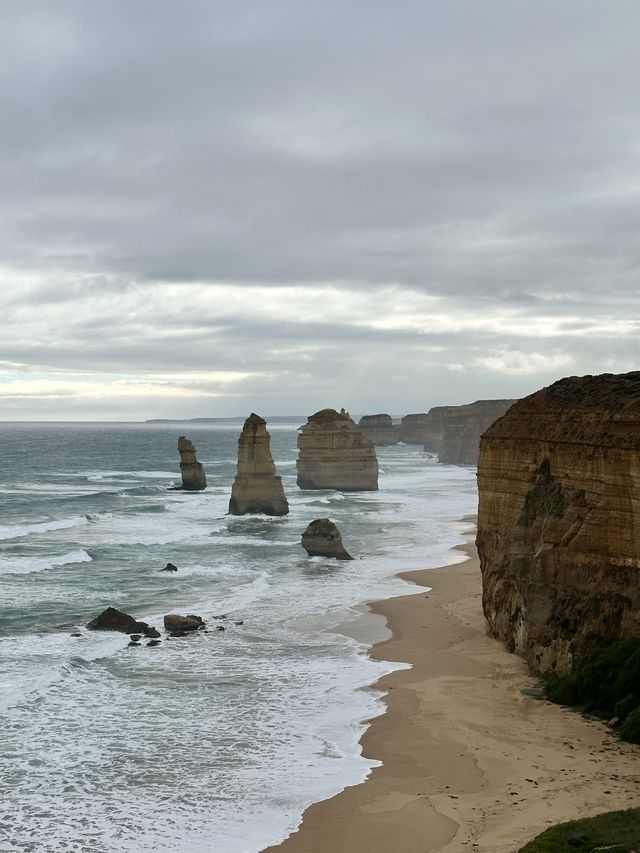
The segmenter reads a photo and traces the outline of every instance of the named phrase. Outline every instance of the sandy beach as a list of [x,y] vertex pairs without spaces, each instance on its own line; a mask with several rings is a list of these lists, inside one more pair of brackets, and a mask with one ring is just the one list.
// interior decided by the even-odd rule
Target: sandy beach
[[364,755],[382,761],[366,781],[306,810],[300,828],[281,844],[267,849],[284,853],[424,853],[428,851],[490,853],[512,853],[551,824],[609,810],[640,805],[640,747],[622,743],[602,724],[569,710],[522,694],[521,689],[537,685],[524,663],[488,636],[481,606],[481,583],[473,529],[468,530],[469,543],[460,547],[468,559],[446,567],[402,574],[406,579],[432,590],[374,603],[370,609],[385,617],[393,637],[374,646],[370,654],[376,659],[410,662],[413,667],[384,676],[375,687],[385,691],[386,713],[373,721],[361,740]]

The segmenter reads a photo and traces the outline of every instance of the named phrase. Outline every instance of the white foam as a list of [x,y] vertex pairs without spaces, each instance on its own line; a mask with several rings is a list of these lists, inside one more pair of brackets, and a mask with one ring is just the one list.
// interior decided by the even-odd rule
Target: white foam
[[0,556],[0,574],[29,574],[35,572],[41,572],[53,568],[76,563],[91,562],[92,558],[85,550],[79,549],[65,554],[49,557],[19,556]]
[[7,540],[53,531],[74,528],[87,523],[88,519],[84,516],[74,516],[67,518],[32,523],[9,525],[0,525],[0,540]]

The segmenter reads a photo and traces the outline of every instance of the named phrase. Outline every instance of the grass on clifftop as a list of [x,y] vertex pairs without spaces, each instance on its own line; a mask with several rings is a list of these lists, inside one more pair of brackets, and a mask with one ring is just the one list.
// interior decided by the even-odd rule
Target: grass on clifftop
[[548,829],[520,850],[520,853],[592,853],[605,850],[609,853],[640,853],[640,809],[630,809],[623,811],[616,811],[603,814],[587,819],[568,822]]
[[572,674],[563,678],[549,677],[546,688],[547,698],[552,702],[581,708],[585,711],[608,719],[617,717],[620,735],[623,739],[633,743],[640,743],[640,637],[617,642],[605,648],[595,649],[583,659]]

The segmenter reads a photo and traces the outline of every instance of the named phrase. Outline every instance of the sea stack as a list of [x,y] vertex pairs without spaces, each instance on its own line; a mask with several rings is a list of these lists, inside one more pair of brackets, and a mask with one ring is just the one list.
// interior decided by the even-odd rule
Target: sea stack
[[238,443],[238,455],[237,474],[233,485],[229,507],[229,514],[240,515],[251,513],[260,513],[273,516],[281,516],[289,513],[289,508],[280,477],[276,474],[276,470],[270,449],[270,435],[266,428],[266,421],[253,412],[245,422]]
[[297,485],[303,489],[334,489],[342,491],[370,491],[378,489],[378,464],[374,447],[364,436],[344,409],[339,413],[333,409],[324,409],[310,416],[298,436]]
[[182,489],[192,491],[204,490],[207,485],[205,473],[202,464],[197,461],[196,456],[196,449],[191,440],[184,436],[180,436],[178,440],[178,449],[180,456],[180,466],[182,478]]
[[310,556],[319,556],[333,558],[340,560],[349,560],[353,559],[343,546],[341,535],[335,524],[327,518],[313,520],[303,533],[301,538],[302,546]]
[[358,428],[367,439],[375,446],[382,445],[392,445],[398,443],[399,433],[399,429],[394,426],[391,416],[387,414],[377,414],[375,415],[366,415],[361,417],[358,423]]
[[482,435],[478,471],[479,502],[477,543],[483,579],[483,609],[491,630],[510,650],[523,656],[535,672],[567,674],[590,649],[640,635],[640,372],[566,378],[519,401]]
[[498,399],[494,400],[479,400],[466,405],[438,407],[431,408],[426,416],[424,439],[424,450],[439,453],[439,461],[445,464],[464,465],[477,465],[481,435],[515,403],[516,399]]

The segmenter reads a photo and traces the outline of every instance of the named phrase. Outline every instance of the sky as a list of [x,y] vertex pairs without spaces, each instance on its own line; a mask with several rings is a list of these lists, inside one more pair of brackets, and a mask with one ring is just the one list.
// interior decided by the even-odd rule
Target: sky
[[106,2],[2,2],[0,103],[0,420],[122,420],[310,413],[328,406],[358,413],[405,413],[478,399],[520,397],[567,375],[640,370],[640,3],[620,0],[321,0],[110,0]]

